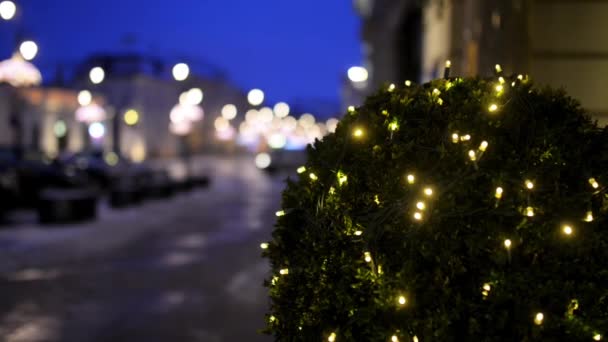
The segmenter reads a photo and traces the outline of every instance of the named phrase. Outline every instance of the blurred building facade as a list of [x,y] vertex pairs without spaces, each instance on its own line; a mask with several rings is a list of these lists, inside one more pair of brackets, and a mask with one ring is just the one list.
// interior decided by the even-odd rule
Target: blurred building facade
[[500,63],[506,73],[527,73],[537,82],[563,88],[576,98],[603,123],[608,123],[608,99],[601,94],[608,86],[608,45],[602,38],[602,33],[608,29],[608,2],[581,0],[354,0],[354,6],[362,19],[362,46],[364,57],[364,66],[368,69],[370,76],[366,93],[376,89],[385,82],[399,83],[408,80],[424,82],[441,76],[445,60],[452,60],[453,75],[491,75],[495,64]]
[[[23,150],[37,150],[53,157],[62,152],[78,152],[92,147],[108,151],[118,151],[124,156],[135,161],[153,158],[175,157],[180,153],[184,139],[191,152],[198,153],[225,149],[226,142],[216,138],[213,122],[219,116],[224,105],[233,104],[238,110],[238,115],[242,118],[248,106],[245,94],[224,77],[205,77],[193,74],[185,81],[177,82],[169,75],[172,65],[153,58],[136,55],[97,55],[83,61],[76,71],[73,81],[28,88],[15,88],[7,84],[0,85],[0,146],[14,146],[18,139]],[[169,129],[171,109],[179,102],[180,93],[191,88],[200,88],[204,93],[201,105],[205,113],[203,120],[194,123],[190,133],[184,138],[174,135]],[[92,92],[92,103],[100,106],[105,112],[102,118],[94,120],[104,127],[102,137],[93,140],[89,133],[90,123],[78,121],[76,113],[82,108],[77,97],[82,89]],[[95,66],[101,66],[106,73],[103,82],[94,85],[89,79],[89,70]],[[131,111],[131,120],[126,120],[126,114]],[[19,118],[17,128],[14,122],[15,115]],[[133,112],[137,113],[137,119],[133,123]],[[115,141],[119,143],[118,149],[114,145]],[[113,137],[118,133],[119,139]]]
[[[77,121],[74,114],[78,107],[77,93],[72,90],[52,87],[14,88],[5,85],[0,88],[0,146],[9,147],[15,143],[16,123],[11,121],[11,114],[19,115],[21,134],[20,143],[24,150],[40,151],[50,156],[57,156],[61,151],[72,152],[77,152],[87,147],[88,143],[87,128],[81,123]],[[104,103],[103,99],[95,98],[97,102]]]

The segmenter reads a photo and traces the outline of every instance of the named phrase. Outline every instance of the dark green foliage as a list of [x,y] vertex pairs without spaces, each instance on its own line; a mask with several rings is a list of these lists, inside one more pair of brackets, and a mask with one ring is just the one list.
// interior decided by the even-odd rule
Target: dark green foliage
[[[497,91],[498,80],[468,79],[437,80],[428,84],[384,89],[366,100],[365,105],[346,115],[335,132],[309,148],[306,169],[283,193],[284,216],[279,217],[266,255],[271,261],[274,278],[267,281],[272,302],[267,331],[281,341],[326,341],[333,331],[336,341],[390,341],[394,334],[401,341],[462,341],[593,341],[597,334],[608,335],[608,194],[608,130],[598,128],[576,102],[560,91],[534,88],[529,80],[507,79],[503,91]],[[462,137],[470,134],[470,140],[451,141],[454,133]],[[501,200],[494,197],[497,186],[505,189]],[[435,191],[430,198],[422,192],[427,185]],[[406,176],[411,173],[417,178],[415,184],[408,184]],[[534,322],[538,312],[545,314],[541,325]],[[483,140],[490,144],[484,153],[478,148]],[[417,210],[416,202],[425,201],[426,210]],[[573,228],[571,236],[563,232],[564,224]],[[408,299],[404,306],[397,303],[401,294]],[[535,185],[531,191],[524,184],[529,178]],[[593,222],[584,221],[588,211],[593,213]],[[590,177],[600,183],[597,189],[591,186]],[[488,109],[493,102],[499,106],[494,113]],[[505,248],[505,238],[512,240],[511,248]],[[535,215],[527,217],[527,207],[531,207]],[[418,211],[423,215],[419,222],[413,215]],[[475,162],[468,156],[471,150],[475,152]],[[483,284],[491,286],[484,296]],[[361,129],[364,135],[356,137],[356,130]],[[280,275],[280,269],[288,269],[288,274]],[[340,185],[342,173],[348,179]],[[373,259],[366,263],[365,252]]]

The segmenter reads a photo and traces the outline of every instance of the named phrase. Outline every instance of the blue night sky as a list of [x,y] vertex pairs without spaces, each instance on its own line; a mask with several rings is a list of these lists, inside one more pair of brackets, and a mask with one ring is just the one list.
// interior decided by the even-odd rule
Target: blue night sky
[[[227,71],[230,77],[240,88],[247,89],[254,87],[262,88],[271,102],[299,98],[323,98],[338,102],[341,79],[349,66],[361,63],[359,36],[359,21],[349,0],[96,0],[14,0],[22,9],[19,22],[30,36],[39,43],[40,53],[35,62],[45,71],[59,62],[75,62],[91,53],[102,51],[138,51],[166,57],[182,56],[208,61]],[[16,22],[0,22],[1,39],[0,52],[3,58],[10,55],[10,37],[15,31]],[[130,33],[136,37],[136,44],[126,45],[123,38]]]

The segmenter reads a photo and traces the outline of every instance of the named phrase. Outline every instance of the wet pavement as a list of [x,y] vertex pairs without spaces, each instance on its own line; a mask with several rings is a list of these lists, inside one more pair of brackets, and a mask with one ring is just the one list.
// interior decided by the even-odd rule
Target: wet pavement
[[[270,337],[257,333],[263,326],[268,300],[262,283],[268,272],[267,262],[260,257],[259,243],[269,239],[283,184],[282,177],[270,177],[254,168],[251,159],[215,160],[205,165],[213,183],[209,188],[178,195],[170,200],[147,203],[138,208],[113,212],[93,223],[84,226],[52,228],[56,233],[73,236],[56,243],[37,243],[35,248],[15,248],[13,253],[4,255],[6,267],[0,268],[0,341],[22,341],[271,341]],[[52,234],[49,228],[27,227],[33,232]],[[16,241],[0,236],[7,246]]]

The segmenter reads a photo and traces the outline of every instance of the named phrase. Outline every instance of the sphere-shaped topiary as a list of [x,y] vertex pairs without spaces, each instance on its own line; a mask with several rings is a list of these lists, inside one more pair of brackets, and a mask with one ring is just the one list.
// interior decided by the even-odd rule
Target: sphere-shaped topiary
[[308,148],[308,163],[299,169],[299,179],[288,182],[272,239],[264,253],[271,260],[273,275],[267,283],[272,301],[267,330],[279,341],[598,341],[608,332],[608,186],[608,130],[599,128],[575,101],[560,91],[535,88],[527,78],[501,77],[497,79],[441,79],[423,85],[389,86],[367,99],[365,105],[348,112],[333,133]]

